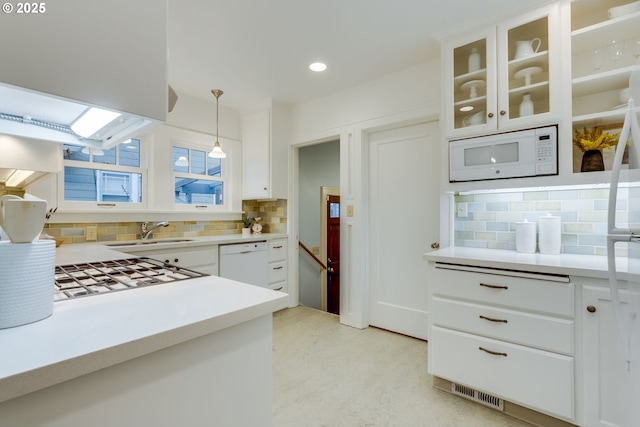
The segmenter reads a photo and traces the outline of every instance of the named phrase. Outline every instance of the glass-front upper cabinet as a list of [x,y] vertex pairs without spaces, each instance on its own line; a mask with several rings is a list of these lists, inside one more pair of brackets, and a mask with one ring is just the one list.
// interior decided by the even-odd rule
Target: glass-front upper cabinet
[[553,123],[559,119],[560,111],[559,77],[561,68],[559,56],[561,40],[558,13],[558,6],[555,4],[501,23],[478,32],[443,41],[443,71],[445,92],[444,97],[446,132],[449,139],[453,138]]
[[[573,173],[605,171],[610,169],[615,150],[611,143],[616,141],[623,122],[630,93],[629,82],[632,71],[640,69],[640,2],[632,2],[628,0],[582,0],[571,3],[572,97],[572,120],[574,137],[573,152]],[[587,146],[582,140],[594,140],[604,134],[600,144]],[[587,155],[592,156],[595,151],[599,151],[597,162],[586,161]],[[636,110],[640,103],[636,99]]]

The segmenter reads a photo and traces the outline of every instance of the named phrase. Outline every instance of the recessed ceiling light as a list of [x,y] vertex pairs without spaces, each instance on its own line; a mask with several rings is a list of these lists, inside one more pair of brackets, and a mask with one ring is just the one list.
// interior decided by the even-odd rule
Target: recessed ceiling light
[[327,67],[326,64],[320,62],[316,62],[311,64],[310,64],[309,68],[313,71],[320,72],[325,71]]

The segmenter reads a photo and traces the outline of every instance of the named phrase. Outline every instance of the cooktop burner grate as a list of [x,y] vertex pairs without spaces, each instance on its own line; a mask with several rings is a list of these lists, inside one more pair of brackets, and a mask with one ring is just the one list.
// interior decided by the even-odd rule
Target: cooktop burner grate
[[146,257],[117,260],[63,265],[55,267],[55,285],[54,300],[58,301],[116,291],[136,288],[206,276],[208,275]]

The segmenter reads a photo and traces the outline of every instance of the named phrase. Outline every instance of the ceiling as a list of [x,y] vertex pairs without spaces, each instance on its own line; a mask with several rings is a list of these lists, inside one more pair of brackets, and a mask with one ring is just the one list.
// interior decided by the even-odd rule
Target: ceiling
[[[306,101],[437,58],[439,54],[438,37],[494,21],[501,16],[506,16],[549,3],[549,0],[328,0],[317,1],[297,0],[169,0],[169,83],[177,92],[216,102],[210,89],[221,89],[225,92],[219,103],[239,111],[249,111],[264,104],[270,98],[276,101],[294,104]],[[322,73],[311,72],[307,66],[314,61],[326,62],[328,69]]]

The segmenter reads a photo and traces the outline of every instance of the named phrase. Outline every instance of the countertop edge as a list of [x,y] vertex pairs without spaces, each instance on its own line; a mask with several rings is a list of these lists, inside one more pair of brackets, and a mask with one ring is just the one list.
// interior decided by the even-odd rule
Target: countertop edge
[[[479,266],[491,268],[504,268],[535,273],[543,273],[602,279],[608,279],[607,256],[563,254],[556,255],[532,254],[527,254],[504,250],[455,247],[449,247],[423,254],[423,261],[444,262]],[[626,259],[617,259],[619,278],[627,281],[627,270]]]
[[112,366],[148,354],[203,336],[213,333],[274,312],[287,307],[287,294],[281,294],[279,298],[198,322],[162,332],[135,340],[55,363],[8,377],[0,379],[0,402],[2,402]]

